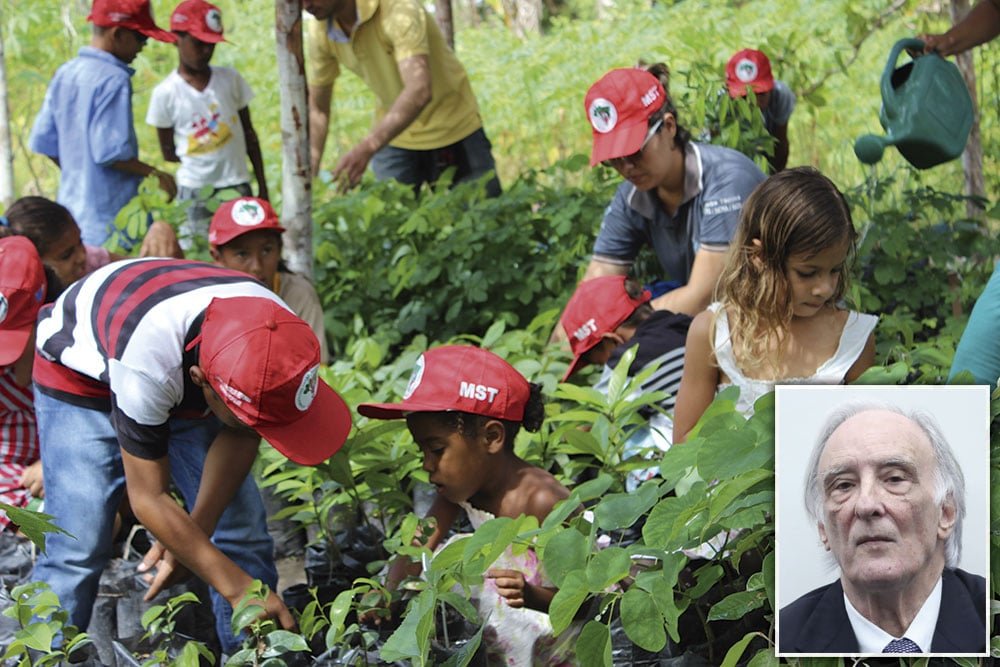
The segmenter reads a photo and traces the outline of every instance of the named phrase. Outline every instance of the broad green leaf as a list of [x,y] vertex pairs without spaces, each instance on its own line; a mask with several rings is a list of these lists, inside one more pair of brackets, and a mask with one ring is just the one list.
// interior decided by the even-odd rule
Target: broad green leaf
[[610,546],[596,553],[587,564],[586,571],[586,579],[591,592],[600,592],[619,581],[629,574],[631,563],[628,553],[622,547]]
[[708,620],[735,620],[741,618],[753,610],[760,607],[767,598],[764,592],[757,590],[753,591],[741,591],[731,594],[711,607],[708,616]]
[[664,498],[652,509],[642,530],[644,542],[658,549],[673,551],[686,547],[692,536],[698,536],[705,521],[688,523],[705,505],[704,484],[699,482],[686,495]]
[[606,396],[599,391],[590,387],[584,387],[567,383],[560,383],[556,390],[556,397],[566,399],[579,404],[599,407],[603,407],[606,403]]
[[761,574],[763,575],[765,589],[771,610],[776,611],[775,602],[775,553],[772,551],[765,556],[762,566]]
[[446,591],[438,594],[438,598],[452,607],[460,613],[467,620],[476,624],[479,620],[478,612],[475,606],[466,598],[453,591]]
[[614,482],[611,476],[603,472],[596,478],[583,483],[574,488],[568,498],[559,502],[542,523],[543,529],[549,529],[561,523],[572,514],[580,509],[580,504],[602,496]]
[[52,649],[52,643],[55,633],[49,625],[44,623],[33,623],[18,633],[18,639],[24,643],[26,647],[45,653],[49,653]]
[[622,598],[621,605],[621,618],[626,635],[638,646],[648,651],[657,652],[663,648],[666,642],[666,634],[664,628],[664,620],[653,598],[647,591],[633,587],[628,590]]
[[451,656],[443,665],[443,667],[467,667],[475,656],[481,644],[482,636],[487,624],[482,624],[477,632],[462,646],[460,650]]
[[275,651],[273,655],[280,655],[284,653],[295,651],[309,651],[309,646],[305,639],[299,634],[283,630],[274,630],[267,635],[266,642],[269,650]]
[[628,372],[631,367],[638,350],[638,345],[633,345],[625,351],[611,375],[608,385],[608,402],[614,404],[622,399],[623,391],[628,386]]
[[18,525],[22,533],[32,541],[41,552],[45,554],[45,532],[56,532],[72,536],[70,533],[51,522],[52,516],[47,514],[26,509],[15,507],[6,503],[0,502],[0,511],[6,514],[11,522]]
[[590,619],[583,627],[577,639],[575,650],[577,659],[581,667],[611,667],[612,660],[610,631],[607,625]]
[[611,494],[603,498],[594,509],[595,518],[598,528],[605,530],[615,530],[632,526],[640,516],[648,512],[659,499],[659,484],[654,480],[650,480],[638,488],[636,492],[629,494]]
[[754,632],[749,632],[735,644],[729,648],[721,664],[721,667],[736,667],[744,652],[749,644],[758,633]]
[[567,575],[550,603],[549,615],[554,633],[558,635],[569,626],[588,594],[586,579],[581,571],[572,571]]
[[563,432],[563,437],[566,442],[558,447],[559,451],[573,454],[577,453],[588,454],[602,460],[604,456],[604,449],[592,431],[585,431],[577,429],[570,429]]
[[749,662],[747,667],[777,667],[780,663],[776,656],[775,656],[773,648],[770,647],[759,650]]
[[350,610],[353,599],[355,593],[355,589],[349,589],[340,592],[330,605],[328,618],[330,625],[325,638],[327,646],[331,646],[338,642],[344,629],[345,620]]
[[747,493],[752,487],[766,480],[771,480],[769,486],[773,489],[773,470],[759,468],[749,470],[738,475],[734,478],[725,480],[713,487],[709,507],[710,521],[716,521],[729,508],[733,501]]
[[149,624],[162,613],[166,611],[166,605],[154,605],[144,612],[141,617],[141,626],[144,628],[148,628]]
[[556,587],[560,589],[565,578],[570,572],[580,572],[585,567],[590,549],[589,540],[574,528],[565,528],[549,539],[542,554],[542,560],[546,573]]
[[755,431],[744,428],[740,430],[720,430],[707,437],[699,453],[698,460],[698,472],[703,480],[727,480],[752,469],[761,468],[773,460],[774,451],[772,446],[758,445]]
[[379,654],[382,659],[388,662],[411,659],[421,661],[426,654],[426,649],[429,640],[428,635],[433,623],[433,617],[435,605],[435,599],[431,590],[424,590],[408,603],[406,615],[400,625],[390,636],[381,647]]

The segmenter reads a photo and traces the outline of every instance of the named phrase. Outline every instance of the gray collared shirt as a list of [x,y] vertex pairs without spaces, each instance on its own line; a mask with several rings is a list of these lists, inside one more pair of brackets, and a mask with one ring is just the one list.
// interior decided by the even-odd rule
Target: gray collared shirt
[[684,198],[673,217],[666,212],[654,191],[639,191],[628,181],[621,184],[605,213],[594,247],[594,258],[611,264],[630,265],[644,246],[651,246],[659,259],[665,277],[687,284],[696,252],[701,249],[722,251],[727,248],[735,232],[743,203],[757,184],[766,177],[751,160],[738,151],[719,146],[689,142],[685,150]]

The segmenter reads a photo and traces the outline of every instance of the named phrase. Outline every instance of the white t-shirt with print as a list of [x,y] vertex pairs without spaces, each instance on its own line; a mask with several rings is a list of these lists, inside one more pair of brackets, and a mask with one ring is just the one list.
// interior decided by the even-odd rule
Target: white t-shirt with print
[[238,112],[247,106],[254,95],[248,84],[236,70],[226,67],[213,67],[210,80],[204,91],[199,91],[184,80],[175,70],[162,82],[154,88],[146,118],[147,123],[158,128],[173,128],[176,151],[181,161],[176,178],[179,185],[191,188],[210,186],[221,188],[249,182],[245,137]]

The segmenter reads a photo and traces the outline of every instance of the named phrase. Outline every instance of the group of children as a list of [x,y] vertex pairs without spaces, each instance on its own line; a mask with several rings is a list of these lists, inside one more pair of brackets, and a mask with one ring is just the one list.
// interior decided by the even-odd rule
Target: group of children
[[[21,506],[47,489],[56,523],[86,540],[53,536],[35,574],[55,587],[78,625],[86,625],[125,479],[136,512],[164,545],[146,564],[155,569],[154,591],[172,579],[182,563],[213,584],[223,648],[235,648],[226,609],[245,588],[248,573],[274,586],[274,572],[259,505],[245,474],[260,434],[296,461],[315,464],[340,447],[350,423],[343,406],[317,387],[316,363],[328,361],[322,309],[314,288],[281,263],[281,223],[268,201],[262,160],[247,105],[253,93],[236,71],[209,66],[213,47],[224,38],[219,10],[203,0],[184,0],[171,15],[172,35],[154,28],[147,0],[94,0],[95,49],[128,64],[148,37],[178,42],[179,66],[154,92],[146,121],[156,127],[165,160],[178,162],[179,198],[190,202],[185,236],[206,237],[215,263],[235,271],[169,260],[122,260],[98,248],[102,232],[78,228],[74,210],[38,197],[23,198],[6,211],[0,238],[0,401],[0,500]],[[781,171],[760,184],[746,201],[711,306],[694,317],[652,308],[648,290],[623,276],[604,276],[581,282],[560,321],[574,355],[565,380],[588,364],[604,365],[601,388],[629,348],[637,347],[630,374],[656,366],[641,390],[665,392],[666,398],[649,413],[649,439],[659,450],[683,442],[719,389],[737,384],[743,413],[778,382],[837,383],[853,380],[874,362],[874,317],[847,310],[841,305],[857,240],[848,205],[832,182],[812,168]],[[475,527],[492,517],[546,516],[569,492],[553,475],[518,458],[512,445],[519,429],[538,430],[544,414],[539,389],[494,353],[464,345],[433,348],[422,354],[400,403],[358,405],[359,414],[374,419],[406,419],[437,495],[429,513],[437,522],[426,544],[437,547],[463,509]],[[573,658],[570,636],[553,639],[546,612],[555,592],[531,552],[506,555],[486,573],[478,604],[490,627],[488,649],[507,664],[560,664]],[[36,125],[32,143],[61,164],[64,184],[72,179],[62,141],[54,139],[61,101],[52,94]],[[124,143],[134,145],[128,77],[94,83],[91,93],[122,101],[120,87],[128,88],[129,124]],[[99,168],[140,175],[145,166],[119,146]],[[164,500],[171,475],[180,487],[191,514],[178,513]],[[410,564],[396,560],[387,574],[390,588],[415,572]],[[60,297],[39,319],[34,408],[30,389],[38,309]],[[269,359],[281,370],[294,348],[300,351],[284,385],[275,380]],[[287,627],[290,619],[280,600],[270,598],[266,610]],[[241,195],[208,214],[207,201],[229,190]],[[250,197],[247,156],[255,172],[259,197]],[[283,405],[276,413],[258,399],[280,395]],[[261,333],[243,348],[230,345],[251,330]],[[633,486],[656,473],[654,466],[629,481]],[[35,409],[42,443],[40,475]],[[210,410],[219,421],[197,422]],[[111,187],[90,179],[83,188]],[[193,442],[198,454],[179,454]],[[285,316],[284,303],[299,317]],[[109,139],[95,131],[92,142]]]

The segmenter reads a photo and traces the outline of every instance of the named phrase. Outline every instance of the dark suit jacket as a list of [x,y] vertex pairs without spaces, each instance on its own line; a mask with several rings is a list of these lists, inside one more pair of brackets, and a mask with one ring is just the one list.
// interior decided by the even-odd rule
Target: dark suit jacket
[[[779,653],[826,653],[843,655],[859,653],[860,649],[845,609],[840,579],[833,583],[812,591],[780,610],[778,630]],[[942,600],[937,623],[929,652],[938,653],[972,653],[986,651],[985,608],[986,601],[985,578],[956,569],[945,569],[942,576]],[[929,647],[921,647],[925,652]]]

